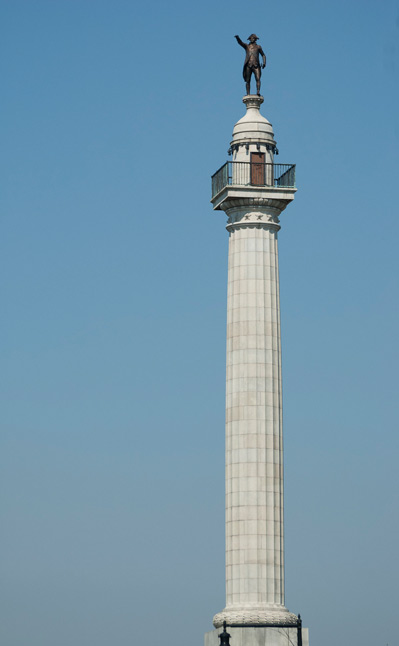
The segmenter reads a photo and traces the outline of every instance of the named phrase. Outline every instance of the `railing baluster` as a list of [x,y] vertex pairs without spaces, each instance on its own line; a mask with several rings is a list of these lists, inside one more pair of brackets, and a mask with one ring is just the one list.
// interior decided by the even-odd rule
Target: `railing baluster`
[[[287,164],[276,164],[268,163],[264,164],[263,183],[260,183],[262,179],[261,163],[257,163],[256,168],[249,162],[235,162],[227,161],[212,177],[212,197],[214,197],[228,185],[250,186],[252,181],[254,186],[268,186],[274,188],[288,187],[295,188],[295,165]],[[254,172],[253,175],[253,181],[251,178],[251,167]]]

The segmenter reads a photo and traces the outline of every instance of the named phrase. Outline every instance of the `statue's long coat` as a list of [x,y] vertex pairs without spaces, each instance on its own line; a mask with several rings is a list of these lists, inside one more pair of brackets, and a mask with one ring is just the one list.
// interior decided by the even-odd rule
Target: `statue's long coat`
[[245,45],[246,53],[246,57],[244,62],[243,71],[243,76],[245,80],[245,71],[251,57],[252,56],[256,57],[256,63],[257,63],[255,67],[260,67],[260,64],[259,55],[265,56],[263,50],[261,46],[257,45],[257,49],[258,48],[256,52],[252,51],[252,53],[249,49],[249,45],[243,44]]

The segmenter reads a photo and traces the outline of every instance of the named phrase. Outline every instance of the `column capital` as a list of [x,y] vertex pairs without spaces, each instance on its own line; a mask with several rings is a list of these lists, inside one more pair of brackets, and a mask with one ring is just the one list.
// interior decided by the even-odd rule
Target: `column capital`
[[239,228],[255,227],[258,228],[265,228],[276,231],[281,230],[279,217],[281,210],[271,205],[255,203],[257,204],[241,206],[234,204],[224,209],[228,218],[226,228],[229,232]]

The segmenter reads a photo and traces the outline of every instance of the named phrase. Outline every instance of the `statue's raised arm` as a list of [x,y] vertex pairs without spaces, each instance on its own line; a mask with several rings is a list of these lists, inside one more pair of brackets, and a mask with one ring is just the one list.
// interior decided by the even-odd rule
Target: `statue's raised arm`
[[[260,88],[261,68],[265,68],[266,64],[266,57],[261,46],[255,42],[259,39],[255,34],[251,34],[249,38],[249,44],[245,44],[237,34],[235,37],[239,45],[241,45],[246,51],[246,55],[243,70],[243,78],[245,79],[247,95],[250,95],[250,82],[252,74],[254,74],[256,81],[257,95],[260,95]],[[262,56],[263,62],[261,66],[260,61],[260,55]]]
[[235,37],[239,45],[241,45],[245,50],[247,47],[247,45],[242,41],[238,35],[235,35]]

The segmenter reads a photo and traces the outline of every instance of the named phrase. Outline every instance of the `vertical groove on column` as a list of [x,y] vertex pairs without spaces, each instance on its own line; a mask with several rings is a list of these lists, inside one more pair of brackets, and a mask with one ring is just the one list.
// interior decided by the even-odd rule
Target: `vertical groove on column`
[[[269,532],[272,534],[273,556],[272,570],[273,574],[269,581],[269,601],[275,602],[276,574],[275,567],[276,555],[275,551],[276,533],[276,509],[275,502],[276,492],[278,485],[278,475],[275,462],[276,438],[276,398],[275,365],[276,359],[275,354],[272,349],[271,356],[271,377],[272,399],[273,403],[272,410],[271,425],[273,442],[270,451],[269,459],[272,465],[271,468],[273,476],[273,485],[269,503],[273,510],[272,519],[272,525]],[[276,336],[276,332],[274,308],[272,289],[270,284],[270,295],[269,295],[271,328],[272,332],[272,341]],[[271,267],[274,261],[273,254],[273,246],[272,233],[270,233],[269,240],[269,264],[268,271],[271,278]]]
[[[259,290],[256,286],[255,304],[256,302],[256,314],[254,323],[254,327],[256,343],[256,363],[254,368],[255,380],[255,393],[257,409],[262,405],[259,399],[260,386],[259,367],[260,366],[258,354],[261,346],[258,326],[262,316],[262,303],[259,296]],[[259,415],[256,413],[256,484],[256,506],[259,515],[259,510],[262,505],[262,462],[260,456],[260,440]],[[258,574],[256,584],[257,603],[261,602],[263,595],[263,569],[264,557],[262,547],[262,528],[258,527],[256,539],[256,556],[258,564]],[[259,259],[263,251],[263,238],[261,230],[255,230],[257,234],[255,240],[254,265],[253,275],[255,280],[255,285],[258,285],[259,275]]]
[[[268,580],[268,562],[267,553],[268,549],[267,526],[269,521],[268,517],[267,502],[267,477],[268,477],[266,460],[267,452],[267,417],[268,407],[266,399],[266,389],[265,385],[266,381],[265,348],[263,349],[263,364],[257,364],[257,371],[260,376],[260,383],[258,386],[262,385],[265,398],[264,409],[265,411],[262,429],[259,428],[262,425],[258,422],[258,436],[262,431],[262,442],[261,446],[264,446],[264,456],[259,465],[259,472],[262,479],[259,481],[263,483],[261,500],[260,502],[264,505],[265,513],[264,533],[262,537],[262,559],[264,575],[261,582],[262,586],[262,594],[261,599],[263,603],[268,602],[267,578]],[[265,324],[266,293],[267,267],[266,262],[268,254],[267,244],[268,233],[263,227],[261,230],[262,237],[261,254],[261,273],[262,287],[261,304],[262,310],[259,318],[262,324],[263,345],[265,346],[266,331]]]
[[280,603],[284,605],[284,587],[285,583],[284,578],[284,483],[283,450],[283,428],[282,405],[282,398],[283,394],[282,389],[281,348],[281,334],[280,311],[279,275],[278,250],[278,238],[276,233],[275,248],[275,259],[276,257],[275,268],[276,300],[277,305],[278,327],[278,348],[279,370],[278,376],[279,382],[279,395],[280,399],[279,403],[280,431],[279,441],[280,445],[280,481],[281,485],[280,496],[280,508],[281,512],[280,525],[280,543],[279,547],[280,555],[280,579],[281,583],[280,592]]
[[276,414],[278,421],[278,432],[277,441],[278,449],[275,455],[278,472],[278,487],[275,504],[278,511],[278,515],[276,527],[276,533],[277,539],[275,547],[276,559],[276,602],[281,604],[281,526],[282,519],[281,496],[282,479],[281,464],[281,392],[280,369],[280,331],[278,305],[276,277],[276,268],[278,264],[277,245],[277,232],[273,235],[274,256],[273,272],[274,276],[273,284],[276,319],[277,341],[276,364],[276,375],[277,405]]
[[[266,467],[268,471],[269,481],[272,485],[267,494],[269,514],[268,535],[268,568],[269,572],[267,584],[268,586],[268,602],[275,602],[275,519],[276,513],[274,501],[276,486],[276,473],[274,456],[275,438],[275,372],[274,367],[275,359],[271,351],[271,362],[266,365],[267,377],[271,386],[272,398],[272,404],[270,408],[270,415],[267,423],[270,439],[267,454],[267,460]],[[270,282],[271,274],[270,268],[273,261],[272,254],[272,232],[268,230],[268,249],[267,282],[265,285],[267,292],[267,300],[268,308],[267,317],[270,321],[271,335],[273,340],[276,332],[274,322],[274,316],[272,294],[272,286]]]
[[226,594],[227,598],[231,598],[232,590],[232,581],[231,577],[232,571],[232,548],[231,525],[232,503],[232,463],[231,459],[232,441],[232,421],[231,417],[232,409],[232,396],[233,374],[234,368],[232,360],[232,341],[233,337],[232,333],[232,329],[234,318],[235,294],[235,262],[236,240],[233,230],[229,236],[228,271],[227,329],[226,352],[227,373],[226,386],[226,497]]
[[[273,370],[272,374],[273,384],[273,465],[274,479],[273,502],[274,516],[273,521],[274,559],[273,567],[274,573],[273,597],[275,602],[279,602],[279,568],[280,556],[279,552],[280,544],[280,526],[279,528],[280,514],[279,502],[280,496],[280,455],[279,436],[280,430],[279,403],[280,399],[279,394],[279,383],[278,379],[279,371],[278,340],[279,335],[277,309],[276,292],[275,279],[271,285],[271,309],[272,313],[275,349],[272,350],[272,360]],[[270,241],[271,248],[270,277],[274,272],[276,263],[275,250],[275,235],[272,235]]]

